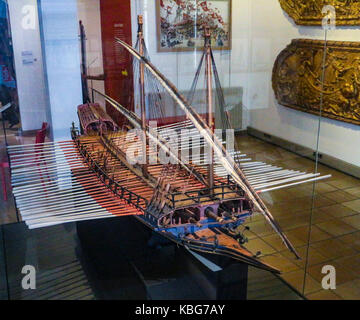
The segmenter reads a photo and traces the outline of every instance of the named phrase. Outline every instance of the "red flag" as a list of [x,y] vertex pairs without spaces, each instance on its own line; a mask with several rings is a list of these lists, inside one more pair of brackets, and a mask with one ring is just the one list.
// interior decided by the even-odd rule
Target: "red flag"
[[207,11],[205,12],[209,11],[208,6],[207,8],[207,3],[208,2],[204,1],[200,3],[200,5],[204,11]]

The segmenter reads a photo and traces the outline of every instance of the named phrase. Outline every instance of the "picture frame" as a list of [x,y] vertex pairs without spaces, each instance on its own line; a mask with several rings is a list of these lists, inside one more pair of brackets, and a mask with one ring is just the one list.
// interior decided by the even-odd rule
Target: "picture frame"
[[156,6],[157,48],[158,52],[167,52],[188,51],[203,50],[204,42],[204,27],[209,27],[212,35],[212,50],[231,50],[232,6],[232,0],[156,0]]

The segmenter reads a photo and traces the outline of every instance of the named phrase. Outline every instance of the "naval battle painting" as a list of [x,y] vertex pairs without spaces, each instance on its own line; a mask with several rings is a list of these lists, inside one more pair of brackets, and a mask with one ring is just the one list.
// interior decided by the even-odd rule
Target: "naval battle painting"
[[156,0],[157,20],[158,52],[185,51],[202,50],[204,43],[203,37],[204,27],[209,27],[211,31],[211,36],[212,46],[214,50],[231,50],[231,0],[217,0],[213,1],[195,0]]

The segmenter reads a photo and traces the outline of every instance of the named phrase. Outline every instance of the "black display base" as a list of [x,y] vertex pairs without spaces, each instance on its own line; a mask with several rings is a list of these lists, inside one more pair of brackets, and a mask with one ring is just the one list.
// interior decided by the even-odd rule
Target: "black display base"
[[153,232],[132,216],[119,218],[81,222],[77,222],[77,233],[82,250],[81,254],[84,267],[88,274],[88,278],[96,297],[100,299],[152,299],[156,300],[169,299],[179,299],[194,300],[201,299],[246,300],[248,266],[230,259],[214,255],[201,254],[222,268],[221,272],[213,272],[184,248],[173,243]]
[[124,252],[123,248],[127,245],[119,235],[117,219],[80,222],[76,223],[77,229],[77,233],[81,246],[81,259],[83,267],[87,274],[89,282],[97,299],[125,299],[147,299],[146,288],[131,264]]
[[0,300],[8,300],[9,298],[8,288],[7,277],[7,273],[5,253],[5,244],[3,240],[3,233],[2,226],[0,226]]
[[248,276],[248,264],[240,263],[232,259],[217,255],[211,254],[206,254],[200,253],[203,257],[214,263],[222,269],[222,270],[214,272],[196,258],[193,257],[191,253],[185,250],[179,250],[179,255],[185,255],[189,258],[183,260],[186,264],[187,268],[192,275],[194,279],[202,288],[210,299],[217,300],[247,300]]

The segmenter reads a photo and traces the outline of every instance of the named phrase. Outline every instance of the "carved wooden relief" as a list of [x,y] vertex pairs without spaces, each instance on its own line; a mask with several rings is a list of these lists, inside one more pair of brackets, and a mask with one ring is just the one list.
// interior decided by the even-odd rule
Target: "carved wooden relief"
[[304,40],[296,39],[285,49],[278,56],[274,66],[272,79],[274,92],[277,100],[281,105],[302,111],[318,115],[320,110],[321,96],[323,100],[322,116],[355,124],[360,124],[360,43],[356,42],[346,42],[328,41],[326,52],[324,79],[324,85],[321,84],[324,54],[324,41],[312,40]]
[[322,10],[325,5],[331,5],[335,7],[336,11],[336,25],[360,25],[360,0],[279,0],[281,6],[286,13],[294,20],[296,24],[303,25],[322,25],[322,20],[325,14],[322,14]]

